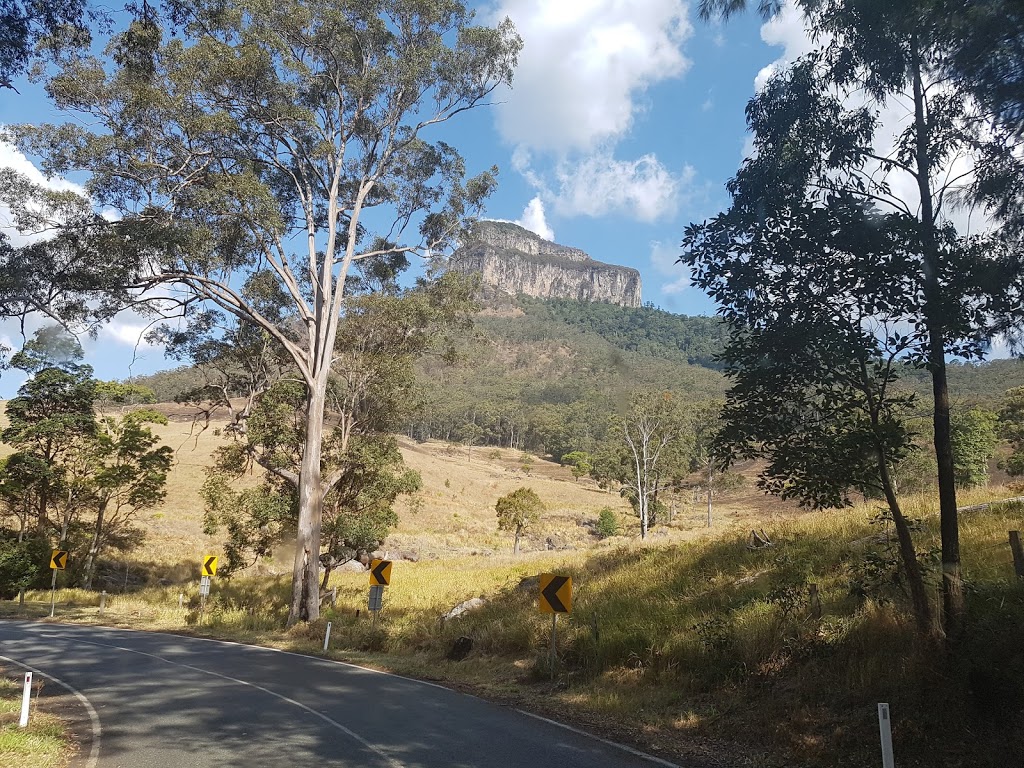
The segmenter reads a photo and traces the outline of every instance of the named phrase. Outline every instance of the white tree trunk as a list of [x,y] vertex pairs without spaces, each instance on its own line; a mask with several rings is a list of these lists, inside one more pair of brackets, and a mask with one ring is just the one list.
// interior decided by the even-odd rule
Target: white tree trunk
[[317,380],[317,386],[310,388],[307,411],[306,439],[299,475],[299,508],[292,585],[294,590],[287,624],[291,625],[299,621],[316,621],[319,617],[319,562],[323,496],[321,472],[321,458],[327,377],[325,372]]

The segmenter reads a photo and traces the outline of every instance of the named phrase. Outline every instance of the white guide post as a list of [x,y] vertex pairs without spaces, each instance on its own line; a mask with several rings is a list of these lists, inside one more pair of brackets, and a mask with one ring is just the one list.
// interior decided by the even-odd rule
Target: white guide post
[[28,725],[32,683],[32,672],[25,672],[23,695],[19,726],[23,728]]
[[878,712],[882,757],[882,764],[883,768],[895,768],[892,740],[890,712],[888,703],[878,703]]
[[325,652],[327,651],[331,635],[332,623],[328,621],[327,625],[324,640],[323,649]]

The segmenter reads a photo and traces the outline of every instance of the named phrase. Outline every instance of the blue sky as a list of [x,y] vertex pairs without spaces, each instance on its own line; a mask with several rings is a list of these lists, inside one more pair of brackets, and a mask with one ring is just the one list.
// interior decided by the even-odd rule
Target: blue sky
[[[688,282],[687,271],[674,263],[685,224],[714,214],[728,204],[724,184],[736,170],[749,144],[742,111],[768,67],[797,53],[807,44],[799,18],[790,11],[767,26],[754,14],[740,15],[724,25],[698,21],[693,3],[674,0],[496,0],[478,5],[480,19],[491,23],[507,15],[514,21],[525,43],[513,88],[496,96],[497,104],[465,115],[435,134],[461,149],[473,174],[496,163],[500,169],[500,187],[488,205],[487,217],[516,221],[557,242],[581,248],[596,260],[635,267],[642,273],[644,301],[680,314],[712,314],[715,306]],[[98,340],[83,339],[88,361],[102,378],[122,378],[174,366],[159,350],[140,343],[142,323],[128,315],[101,331]],[[62,121],[38,86],[19,81],[19,94],[0,89],[0,123]],[[0,144],[0,163],[32,174],[31,160]],[[0,377],[0,396],[8,398],[22,381],[15,371]],[[19,344],[16,326],[0,326],[0,336]],[[0,200],[0,226],[7,216]]]

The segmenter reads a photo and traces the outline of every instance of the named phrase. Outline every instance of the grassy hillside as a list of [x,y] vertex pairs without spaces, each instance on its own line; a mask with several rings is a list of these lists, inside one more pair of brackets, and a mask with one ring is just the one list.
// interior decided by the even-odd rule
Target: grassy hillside
[[[494,507],[496,499],[523,485],[535,489],[547,507],[537,528],[528,533],[523,543],[524,551],[572,550],[601,545],[593,529],[600,509],[611,506],[620,516],[623,533],[620,542],[637,536],[637,522],[627,502],[615,494],[600,490],[590,478],[576,480],[568,468],[536,457],[524,469],[521,451],[478,446],[471,449],[439,441],[416,442],[402,437],[399,447],[407,464],[423,476],[423,490],[414,497],[398,500],[399,523],[385,545],[391,555],[430,559],[500,554],[511,551],[511,535],[498,531]],[[220,432],[223,422],[194,422],[191,408],[170,403],[155,406],[169,416],[169,424],[153,429],[174,452],[174,465],[168,478],[166,501],[161,507],[143,514],[139,522],[146,532],[146,543],[129,558],[129,579],[135,584],[147,574],[156,579],[188,578],[204,553],[219,550],[219,539],[202,533],[203,504],[199,492],[214,451],[228,440]],[[749,483],[716,502],[716,519],[720,524],[739,523],[757,525],[781,515],[802,514],[795,505],[767,498]],[[705,509],[702,499],[682,498],[672,525],[655,530],[658,540],[684,540],[705,534]],[[292,551],[286,544],[278,558],[271,558],[255,569],[262,573],[290,573]],[[119,589],[124,560],[109,568],[112,588]],[[241,485],[257,481],[252,474],[235,481]],[[10,448],[0,445],[0,456]]]
[[[571,533],[610,497],[573,482],[556,465],[542,464],[524,478],[510,451],[483,459],[435,444],[404,447],[409,461],[423,471],[427,488],[422,506],[403,510],[399,531],[388,547],[403,554],[415,543],[421,560],[395,562],[382,621],[371,625],[365,615],[366,573],[336,573],[339,601],[318,623],[283,632],[288,593],[286,560],[232,580],[217,578],[207,613],[200,619],[195,609],[199,554],[217,551],[215,543],[195,538],[190,552],[166,546],[168,529],[154,526],[144,557],[191,559],[192,579],[112,597],[102,620],[97,616],[95,595],[73,591],[58,594],[60,617],[183,631],[249,640],[312,653],[320,652],[326,620],[333,623],[331,655],[454,684],[512,704],[570,721],[678,760],[700,757],[704,766],[859,766],[877,764],[877,701],[891,703],[898,765],[907,768],[999,767],[1016,764],[1017,732],[1024,723],[1024,586],[1014,578],[1005,531],[1024,527],[1024,507],[1010,505],[965,514],[961,528],[965,575],[971,587],[969,631],[947,656],[915,637],[899,585],[890,579],[892,532],[875,524],[873,506],[810,515],[764,501],[760,508],[734,500],[710,534],[700,530],[692,510],[642,544],[628,536],[600,543],[587,532]],[[517,484],[528,484],[552,504],[544,534],[562,533],[575,550],[551,551],[537,538],[520,558],[509,555],[510,542],[494,528],[491,498]],[[574,612],[559,622],[558,663],[552,683],[547,659],[550,619],[537,612],[535,573],[559,572],[574,578]],[[917,544],[925,552],[938,542],[936,503],[927,497],[907,499],[907,512],[922,521]],[[182,531],[195,523],[197,510],[176,482],[173,504]],[[439,620],[453,605],[483,595],[486,605],[457,619]],[[445,658],[459,636],[471,637],[474,649],[463,662]],[[774,546],[753,550],[747,547],[749,528],[764,529]],[[213,436],[205,433],[182,448],[196,458],[209,448]],[[46,613],[48,593],[30,593],[30,612]],[[962,496],[965,504],[1003,495],[999,488]],[[816,584],[821,601],[820,619],[809,604],[809,584]]]

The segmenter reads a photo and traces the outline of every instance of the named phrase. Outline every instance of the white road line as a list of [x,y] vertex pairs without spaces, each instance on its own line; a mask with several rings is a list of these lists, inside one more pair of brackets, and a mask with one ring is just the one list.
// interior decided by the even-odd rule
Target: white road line
[[344,725],[302,703],[257,684],[190,665],[174,661],[158,655],[119,646],[78,639],[76,637],[76,642],[101,647],[105,647],[154,659],[172,665],[215,677],[258,690],[297,707],[336,728],[378,756],[391,768],[406,768],[403,764],[393,759],[383,751]]
[[93,735],[89,757],[87,758],[85,768],[96,768],[99,754],[101,737],[101,727],[98,714],[85,695],[67,683],[38,669],[6,656],[0,656],[0,660],[6,661],[17,666],[21,667],[56,683],[69,691],[82,703],[90,718]]
[[514,710],[526,716],[558,727],[576,734],[581,735],[626,752],[642,759],[667,768],[682,768],[681,766],[620,743],[605,739],[568,725],[521,709]]

